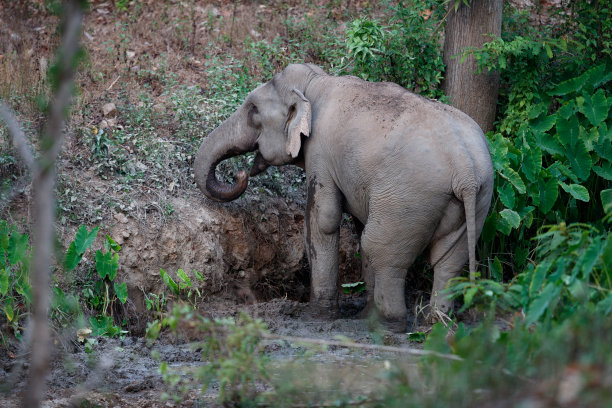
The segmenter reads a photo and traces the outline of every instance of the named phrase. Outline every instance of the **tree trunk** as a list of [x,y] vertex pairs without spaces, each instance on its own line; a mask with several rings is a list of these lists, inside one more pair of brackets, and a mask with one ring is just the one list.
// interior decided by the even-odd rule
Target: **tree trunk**
[[454,1],[449,4],[451,9],[446,24],[444,50],[444,61],[446,65],[446,70],[443,88],[453,105],[473,118],[485,132],[492,130],[495,115],[499,84],[499,73],[495,72],[479,74],[475,74],[477,66],[474,56],[469,56],[462,64],[458,55],[467,47],[480,47],[492,38],[486,34],[501,35],[502,8],[503,0],[471,0],[468,7],[461,3],[456,13],[454,9]]

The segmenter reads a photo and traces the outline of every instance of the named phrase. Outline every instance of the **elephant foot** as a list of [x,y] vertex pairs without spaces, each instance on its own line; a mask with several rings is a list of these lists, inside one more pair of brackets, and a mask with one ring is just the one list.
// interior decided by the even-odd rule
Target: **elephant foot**
[[319,300],[317,301],[311,300],[307,309],[306,314],[311,318],[327,320],[331,320],[335,319],[339,317],[339,309],[337,301],[327,300]]
[[374,305],[368,306],[362,312],[361,317],[367,319],[370,329],[375,329],[376,327],[385,329],[394,333],[405,333],[407,329],[407,316],[399,317],[385,317]]

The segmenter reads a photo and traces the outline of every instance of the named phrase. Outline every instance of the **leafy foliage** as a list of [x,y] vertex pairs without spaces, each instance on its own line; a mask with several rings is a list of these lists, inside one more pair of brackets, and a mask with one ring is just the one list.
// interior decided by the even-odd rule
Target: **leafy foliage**
[[444,98],[443,92],[439,89],[445,68],[440,47],[440,26],[444,9],[444,1],[434,0],[419,0],[407,5],[400,1],[397,5],[388,5],[390,16],[386,27],[377,21],[366,18],[360,18],[351,22],[346,31],[348,51],[352,58],[353,69],[346,67],[347,71],[370,81],[389,81],[394,82],[423,95],[434,98]]
[[[31,301],[31,285],[28,278],[30,265],[30,247],[28,234],[21,234],[14,225],[9,226],[6,221],[0,219],[0,246],[2,257],[0,264],[0,322],[3,322],[2,326],[7,328],[16,338],[21,339],[23,318],[28,314]],[[3,344],[5,340],[5,332],[3,328],[0,332]]]
[[151,323],[146,335],[151,341],[156,338],[161,328],[167,327],[174,331],[180,331],[181,326],[190,327],[198,332],[198,337],[203,339],[192,346],[202,351],[202,361],[206,363],[186,373],[174,371],[166,362],[161,362],[160,369],[164,381],[169,385],[170,393],[164,393],[164,398],[172,398],[179,403],[186,391],[195,386],[199,386],[204,394],[214,381],[219,386],[218,403],[242,405],[254,401],[258,393],[257,383],[261,381],[267,382],[268,377],[265,365],[267,359],[261,346],[262,334],[267,328],[260,319],[253,319],[243,313],[236,319],[228,318],[212,320],[199,315],[188,305],[174,307],[171,313],[161,321]]

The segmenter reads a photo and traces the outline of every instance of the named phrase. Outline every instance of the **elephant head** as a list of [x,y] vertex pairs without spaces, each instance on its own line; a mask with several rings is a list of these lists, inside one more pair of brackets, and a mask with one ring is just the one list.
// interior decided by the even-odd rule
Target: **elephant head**
[[304,95],[308,84],[313,76],[323,71],[316,67],[303,64],[289,66],[271,80],[257,88],[249,94],[240,108],[204,139],[197,153],[194,164],[195,180],[201,191],[209,198],[216,201],[224,202],[236,199],[246,190],[249,175],[243,170],[238,172],[236,184],[225,184],[217,179],[215,173],[216,166],[223,160],[237,155],[258,150],[250,175],[253,176],[263,171],[270,165],[279,165],[295,162],[301,149],[302,136],[309,137],[311,124],[311,103]]

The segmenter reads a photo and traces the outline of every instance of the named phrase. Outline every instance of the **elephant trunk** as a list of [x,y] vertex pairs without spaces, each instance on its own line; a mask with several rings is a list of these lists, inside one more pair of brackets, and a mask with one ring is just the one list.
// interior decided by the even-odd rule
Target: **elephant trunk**
[[247,134],[240,134],[239,129],[235,129],[234,123],[240,123],[239,112],[236,113],[204,139],[197,153],[194,163],[194,174],[196,183],[200,189],[209,199],[220,202],[225,202],[235,200],[246,190],[248,183],[248,174],[242,170],[238,172],[236,183],[232,185],[221,182],[216,177],[215,171],[218,164],[225,159],[244,153],[255,150],[256,146],[253,135]]

